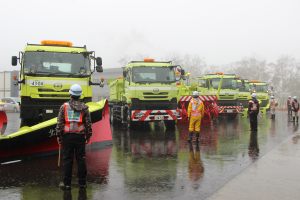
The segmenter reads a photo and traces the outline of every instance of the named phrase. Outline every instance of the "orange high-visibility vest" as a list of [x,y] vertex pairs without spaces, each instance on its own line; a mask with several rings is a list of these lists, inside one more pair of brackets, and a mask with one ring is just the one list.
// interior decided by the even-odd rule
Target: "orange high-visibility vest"
[[193,97],[190,102],[191,104],[191,109],[192,107],[191,112],[191,116],[193,117],[197,117],[201,116],[202,113],[201,112],[200,107],[202,103],[203,102],[199,99],[197,100],[196,101]]
[[83,113],[78,111],[73,110],[69,104],[70,103],[64,103],[65,124],[64,128],[64,132],[67,133],[78,133],[83,131],[84,130],[83,119]]
[[258,108],[257,103],[255,103],[255,102],[251,100],[248,102],[252,103],[251,111],[256,111]]

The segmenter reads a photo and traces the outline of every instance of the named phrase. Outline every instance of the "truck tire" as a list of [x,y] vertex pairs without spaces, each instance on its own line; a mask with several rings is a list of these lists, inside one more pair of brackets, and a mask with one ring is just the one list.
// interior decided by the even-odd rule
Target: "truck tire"
[[176,124],[174,120],[167,120],[165,121],[164,121],[166,129],[169,130],[174,130],[175,128],[175,124]]
[[114,116],[113,109],[114,108],[110,107],[110,124],[114,126],[115,124],[116,126],[116,120]]

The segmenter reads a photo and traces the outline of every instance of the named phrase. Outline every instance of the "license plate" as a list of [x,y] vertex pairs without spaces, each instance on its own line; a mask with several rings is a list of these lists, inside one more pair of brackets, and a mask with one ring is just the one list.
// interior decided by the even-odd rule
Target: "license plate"
[[39,87],[40,86],[44,86],[44,82],[39,80],[30,80],[30,86]]
[[163,116],[155,116],[155,120],[162,120],[163,118]]
[[233,113],[233,111],[234,110],[231,109],[227,110],[227,113]]
[[53,112],[53,110],[46,110],[47,115],[48,114],[52,114]]

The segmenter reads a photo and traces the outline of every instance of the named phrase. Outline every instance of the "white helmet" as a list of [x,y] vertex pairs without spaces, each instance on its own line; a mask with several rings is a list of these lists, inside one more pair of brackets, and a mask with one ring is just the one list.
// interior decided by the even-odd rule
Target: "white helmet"
[[292,96],[287,97],[290,99],[291,97]]
[[271,99],[274,99],[274,96],[271,96]]
[[297,99],[297,96],[294,96],[293,99]]
[[199,92],[197,91],[193,91],[192,94],[192,96],[199,96]]
[[252,93],[251,96],[252,98],[256,98],[256,93]]
[[78,84],[73,84],[70,88],[69,93],[73,96],[81,96],[82,94],[82,89],[80,85]]

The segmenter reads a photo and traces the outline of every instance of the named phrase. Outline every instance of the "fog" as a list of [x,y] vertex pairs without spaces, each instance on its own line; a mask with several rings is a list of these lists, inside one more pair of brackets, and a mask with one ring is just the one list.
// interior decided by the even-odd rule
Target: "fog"
[[18,1],[14,0],[0,1],[0,21],[1,33],[0,42],[1,46],[0,63],[1,71],[18,69],[18,67],[11,67],[9,59],[23,49],[26,43],[38,43],[43,39],[66,40],[72,41],[75,46],[87,45],[88,50],[95,50],[98,56],[103,57],[103,64],[105,68],[120,67],[123,57],[137,58],[135,57],[148,56],[158,59],[169,58],[173,55],[198,55],[208,66],[224,66],[250,56],[257,56],[269,62],[275,62],[284,54],[299,59],[300,51],[300,31],[299,27],[300,15],[299,9],[300,1],[294,0],[243,0],[212,0],[208,1],[200,0],[166,0],[162,1],[154,0],[150,1],[132,0],[87,0],[83,1],[75,0],[53,0],[49,1],[33,0]]

